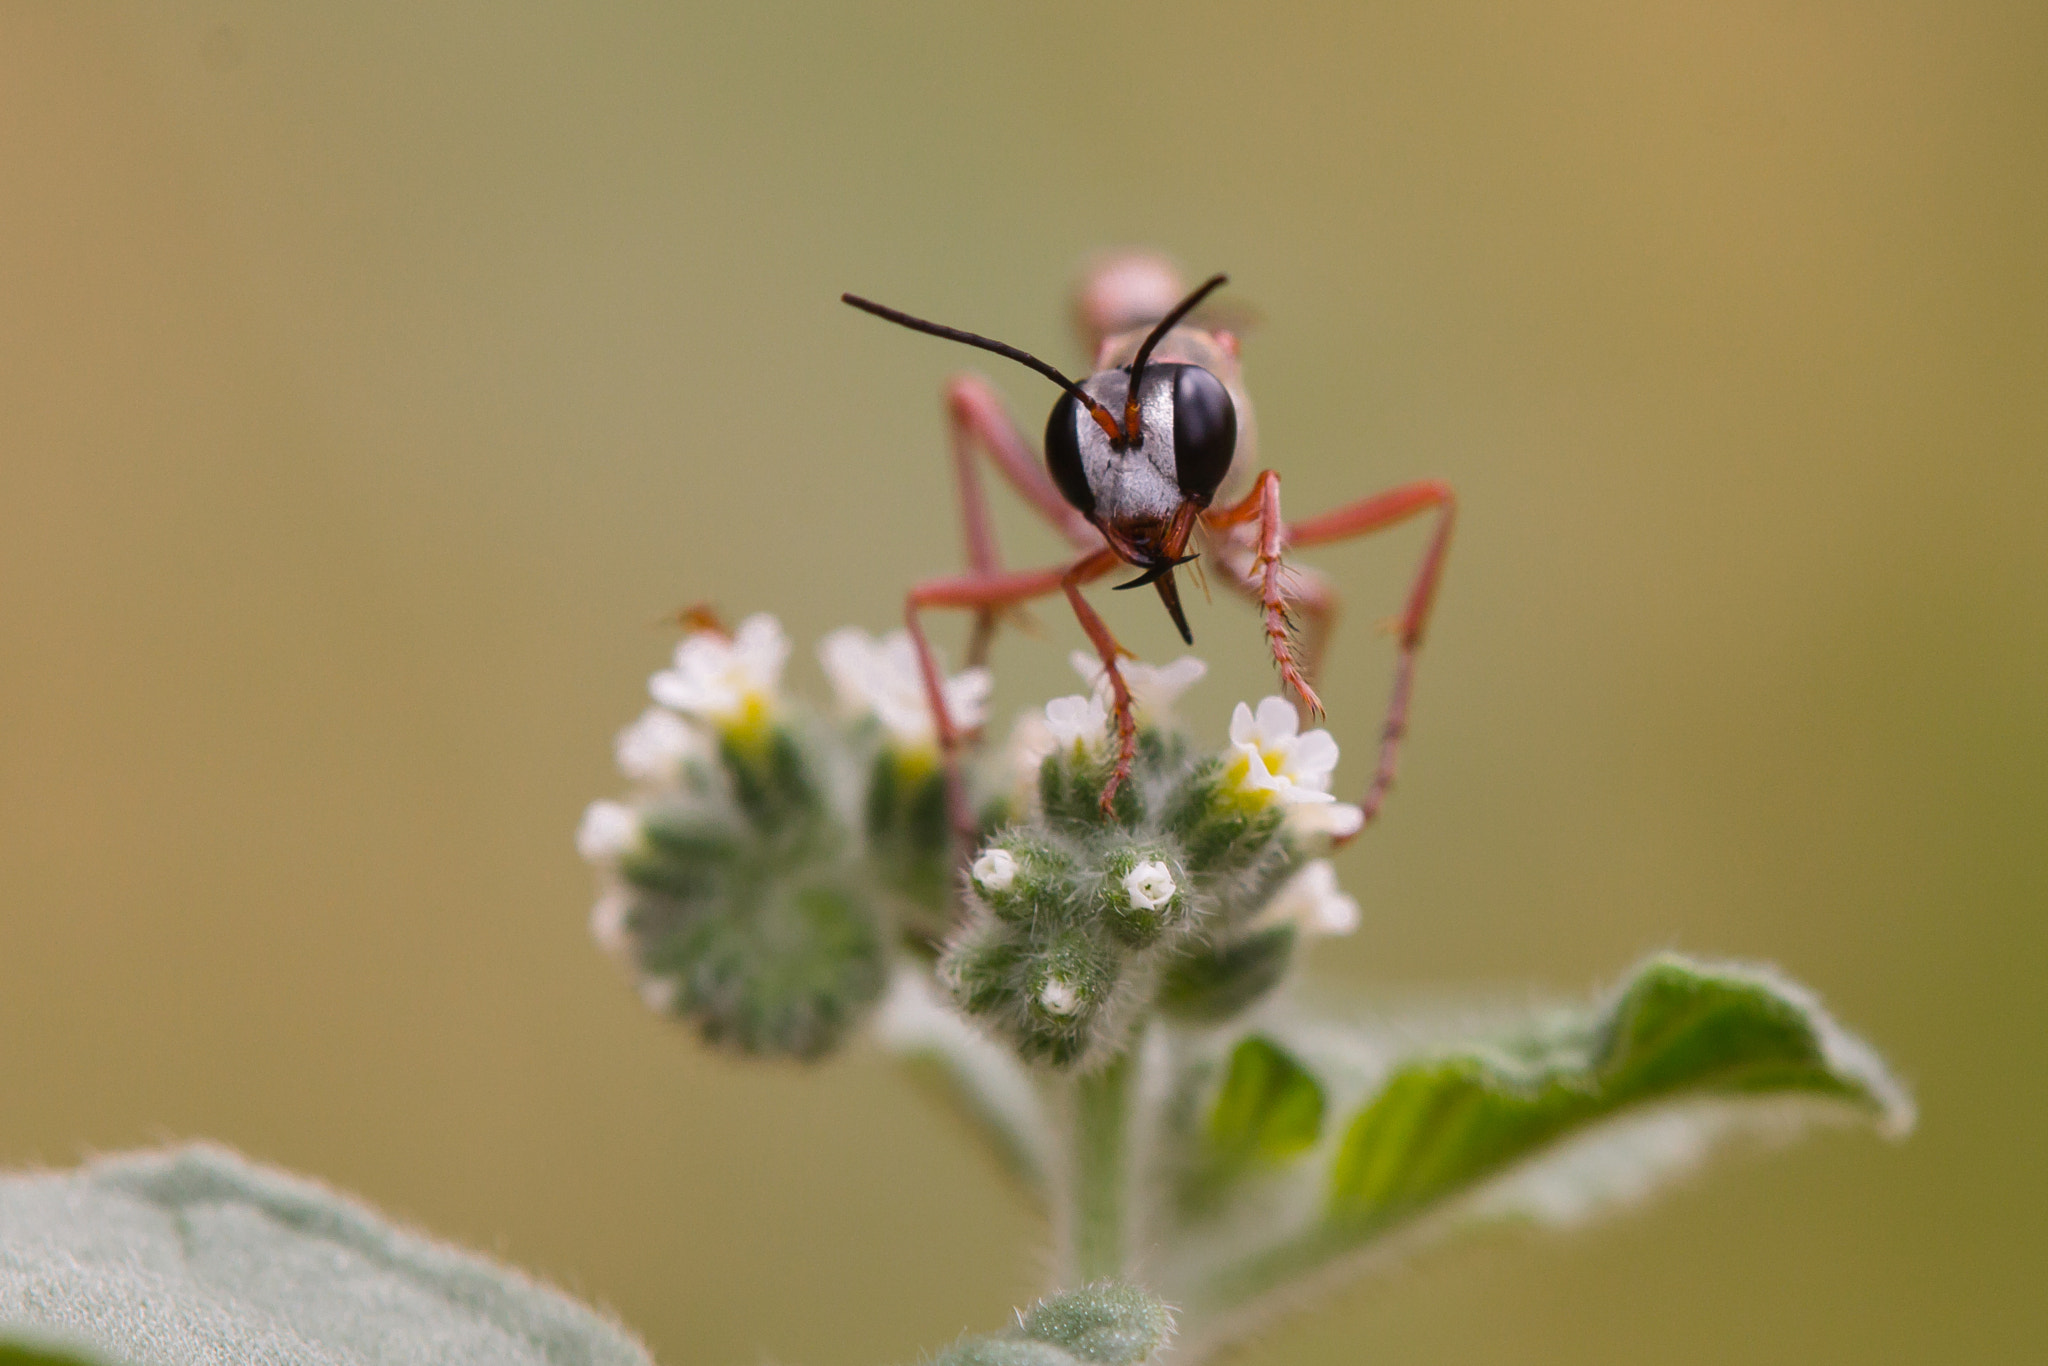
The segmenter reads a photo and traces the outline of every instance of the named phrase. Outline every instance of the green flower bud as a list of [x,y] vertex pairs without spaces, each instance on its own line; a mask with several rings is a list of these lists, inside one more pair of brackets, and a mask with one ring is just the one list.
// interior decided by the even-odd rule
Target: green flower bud
[[1066,1066],[1116,1042],[1109,1006],[1118,986],[1122,964],[1116,951],[1082,926],[1036,935],[1026,928],[990,920],[952,947],[940,966],[962,1008],[1006,1036],[1024,1059]]
[[1057,1344],[1082,1361],[1105,1366],[1136,1366],[1165,1344],[1174,1327],[1171,1311],[1156,1298],[1135,1286],[1114,1282],[1101,1282],[1043,1300],[1022,1316],[1018,1330],[1028,1339]]
[[1189,905],[1186,874],[1168,849],[1128,845],[1114,848],[1103,863],[1098,888],[1098,903],[1104,923],[1120,940],[1136,949],[1154,944],[1168,930],[1185,922]]
[[911,902],[920,929],[936,940],[947,932],[952,922],[953,854],[945,771],[932,756],[922,751],[907,753],[885,747],[876,754],[870,772],[864,812],[867,853],[881,882]]
[[1031,958],[1025,981],[1025,993],[1032,1014],[1061,1027],[1083,1023],[1104,1004],[1115,984],[1118,965],[1113,954],[1104,951],[1085,930],[1072,929],[1055,936]]
[[1162,825],[1181,845],[1190,871],[1204,878],[1232,877],[1253,869],[1269,857],[1282,835],[1284,813],[1278,805],[1245,802],[1226,780],[1221,759],[1212,757],[1195,766],[1167,798]]
[[825,812],[819,756],[803,743],[795,731],[783,724],[765,724],[755,727],[723,731],[719,737],[719,757],[730,784],[733,801],[762,841],[787,848],[801,844],[815,836]]
[[1112,799],[1112,810],[1105,816],[1100,801],[1114,770],[1114,745],[1095,748],[1071,746],[1056,750],[1043,761],[1039,770],[1039,802],[1048,827],[1081,836],[1112,823],[1125,828],[1136,827],[1143,815],[1138,783],[1125,781]]
[[1017,923],[1073,923],[1085,917],[1086,909],[1078,890],[1075,857],[1058,844],[1018,831],[1007,831],[985,848],[969,865],[967,876],[970,887],[997,918]]
[[1140,1366],[1168,1342],[1174,1327],[1171,1311],[1153,1296],[1133,1286],[1115,1282],[1100,1282],[1050,1297],[1017,1316],[1016,1325],[1001,1333],[965,1338],[937,1355],[931,1366]]
[[1166,965],[1155,1000],[1160,1011],[1190,1022],[1214,1023],[1238,1014],[1272,990],[1286,976],[1297,935],[1293,926],[1284,924],[1219,945],[1197,944],[1185,948]]

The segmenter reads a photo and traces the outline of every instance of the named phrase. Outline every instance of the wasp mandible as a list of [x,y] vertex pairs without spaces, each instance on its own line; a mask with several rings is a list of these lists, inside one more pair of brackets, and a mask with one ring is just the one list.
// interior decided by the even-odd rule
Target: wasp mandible
[[[1414,666],[1446,558],[1457,504],[1448,484],[1417,480],[1290,525],[1281,515],[1279,474],[1256,468],[1255,438],[1234,329],[1205,323],[1197,308],[1228,280],[1219,273],[1189,292],[1170,263],[1147,253],[1106,256],[1087,272],[1076,295],[1075,319],[1094,371],[1078,383],[1030,353],[983,336],[934,323],[847,293],[843,302],[908,328],[1005,356],[1045,376],[1063,390],[1047,421],[1041,463],[987,380],[968,374],[947,384],[946,403],[968,551],[969,573],[917,584],[908,594],[905,611],[942,747],[950,765],[961,740],[942,698],[939,670],[919,617],[924,608],[950,607],[976,612],[969,663],[983,662],[1000,612],[1032,599],[1063,592],[1104,666],[1118,737],[1118,757],[1101,799],[1105,811],[1130,770],[1137,744],[1132,699],[1117,662],[1125,653],[1081,588],[1124,563],[1142,571],[1119,589],[1153,585],[1185,642],[1193,644],[1174,576],[1176,568],[1206,553],[1222,580],[1259,606],[1269,650],[1284,685],[1311,716],[1323,710],[1314,685],[1336,609],[1336,595],[1323,577],[1282,564],[1283,551],[1370,534],[1432,510],[1437,516],[1396,627],[1398,655],[1375,771],[1360,806],[1370,824],[1392,784],[1406,724]],[[975,460],[978,449],[1080,555],[1068,564],[1013,572],[1001,565]]]

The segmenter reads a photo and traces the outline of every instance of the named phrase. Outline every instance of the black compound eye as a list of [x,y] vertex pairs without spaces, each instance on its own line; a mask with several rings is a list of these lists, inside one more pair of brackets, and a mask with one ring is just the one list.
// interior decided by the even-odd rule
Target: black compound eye
[[1094,495],[1085,475],[1077,435],[1078,405],[1072,394],[1065,394],[1055,405],[1048,420],[1045,437],[1045,458],[1049,473],[1065,499],[1084,515],[1092,515],[1095,507]]
[[1235,452],[1237,421],[1234,404],[1225,386],[1210,372],[1193,364],[1180,367],[1174,379],[1174,439],[1177,482],[1183,494],[1205,507],[1229,471]]

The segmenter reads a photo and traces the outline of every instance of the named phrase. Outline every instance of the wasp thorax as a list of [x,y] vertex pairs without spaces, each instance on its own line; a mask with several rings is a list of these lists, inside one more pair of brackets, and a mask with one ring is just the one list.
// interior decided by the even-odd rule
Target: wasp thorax
[[[1146,366],[1139,384],[1139,440],[1115,442],[1071,394],[1063,397],[1051,412],[1046,433],[1046,457],[1049,471],[1067,500],[1089,517],[1122,527],[1168,523],[1185,500],[1206,506],[1229,471],[1236,447],[1236,407],[1221,381],[1203,367],[1182,363],[1159,363]],[[1081,387],[1114,416],[1124,414],[1130,380],[1128,370],[1116,369],[1093,375]]]

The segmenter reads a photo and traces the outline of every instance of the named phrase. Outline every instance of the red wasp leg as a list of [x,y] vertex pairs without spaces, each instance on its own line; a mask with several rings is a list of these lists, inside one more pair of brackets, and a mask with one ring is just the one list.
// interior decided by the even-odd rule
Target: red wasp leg
[[[1289,613],[1295,627],[1291,648],[1301,674],[1313,686],[1319,682],[1327,645],[1338,614],[1339,598],[1324,576],[1304,566],[1289,563],[1284,570],[1283,580]],[[1229,547],[1243,552],[1237,559],[1218,554],[1223,583],[1263,609],[1262,578],[1250,574],[1251,551],[1242,547]]]
[[[1028,503],[1078,549],[1089,550],[1101,543],[1099,534],[1059,494],[993,388],[979,376],[961,375],[948,382],[945,395],[952,452],[960,496],[969,567],[978,578],[1000,572],[1000,555],[973,453],[977,444]],[[966,662],[971,666],[984,663],[996,628],[997,608],[977,610]]]
[[[1103,575],[1120,560],[1105,546],[1068,566],[931,580],[913,587],[906,598],[905,619],[913,643],[948,778],[949,814],[960,836],[971,840],[975,827],[958,774],[957,757],[962,737],[945,703],[941,674],[918,613],[926,607],[946,607],[995,612],[1064,589],[1075,604],[1083,626],[1100,651],[1107,640],[1112,687],[1118,699],[1120,736],[1130,726],[1129,746],[1134,754],[1136,728],[1131,718],[1128,692],[1113,662],[1116,646],[1107,629],[1078,595],[1078,585]],[[1127,757],[1119,771],[1128,771]]]
[[[1001,571],[1001,557],[973,449],[974,429],[963,417],[957,394],[960,384],[957,380],[948,390],[948,424],[969,570],[977,577],[989,577]],[[971,667],[985,664],[998,618],[993,608],[977,610],[965,662]]]
[[1105,815],[1110,812],[1114,796],[1129,775],[1135,754],[1136,736],[1133,701],[1117,661],[1122,649],[1098,614],[1080,593],[1080,584],[1099,576],[1121,561],[1115,552],[1106,548],[1077,562],[1062,579],[1061,585],[1104,666],[1106,678],[1112,690],[1113,710],[1118,736],[1118,754],[1112,774],[1101,795],[1100,806]]
[[1204,521],[1211,528],[1228,529],[1256,519],[1258,523],[1256,550],[1248,566],[1236,571],[1249,579],[1255,576],[1269,649],[1286,687],[1290,687],[1311,716],[1321,715],[1322,706],[1295,651],[1292,637],[1293,625],[1288,601],[1281,588],[1282,551],[1289,537],[1280,513],[1279,476],[1274,470],[1262,470],[1251,492],[1239,504],[1205,514]]
[[1375,818],[1395,777],[1400,743],[1404,736],[1416,655],[1422,642],[1446,558],[1457,505],[1453,490],[1441,481],[1425,480],[1401,486],[1293,525],[1286,538],[1296,545],[1316,545],[1376,532],[1433,509],[1439,514],[1437,524],[1424,552],[1399,621],[1395,677],[1384,724],[1375,776],[1360,804],[1367,825]]

